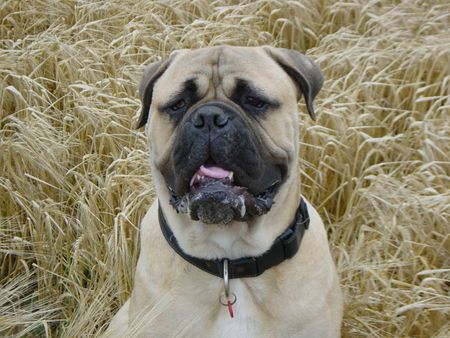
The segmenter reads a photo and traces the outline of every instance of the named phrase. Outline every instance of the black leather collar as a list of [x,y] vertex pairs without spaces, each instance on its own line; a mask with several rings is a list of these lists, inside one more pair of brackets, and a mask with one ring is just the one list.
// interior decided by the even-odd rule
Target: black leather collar
[[[281,262],[294,256],[297,252],[300,246],[305,231],[308,229],[310,220],[306,203],[301,199],[295,218],[291,225],[279,236],[275,240],[271,248],[260,256],[254,257],[246,257],[232,260],[228,260],[229,279],[260,276],[266,270],[281,263]],[[170,229],[165,218],[159,202],[159,221],[162,232],[168,243],[177,253],[187,261],[202,270],[218,277],[223,278],[224,264],[224,258],[220,259],[210,260],[193,257],[185,253],[180,247],[173,233]]]

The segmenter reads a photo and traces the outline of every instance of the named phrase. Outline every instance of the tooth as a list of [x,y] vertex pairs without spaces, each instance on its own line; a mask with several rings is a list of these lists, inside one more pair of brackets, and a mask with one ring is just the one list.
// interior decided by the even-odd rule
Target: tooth
[[233,179],[234,173],[232,172],[230,172],[228,176],[228,177],[230,180],[231,182]]
[[244,200],[243,196],[239,196],[239,198],[241,202],[241,206],[240,211],[241,217],[242,219],[245,215],[246,211],[245,198]]
[[246,212],[246,208],[245,204],[243,204],[240,211],[241,217],[242,218],[244,217]]
[[186,208],[186,212],[189,216],[191,214],[190,205],[189,195],[188,197],[187,195],[186,199],[186,203],[185,210]]

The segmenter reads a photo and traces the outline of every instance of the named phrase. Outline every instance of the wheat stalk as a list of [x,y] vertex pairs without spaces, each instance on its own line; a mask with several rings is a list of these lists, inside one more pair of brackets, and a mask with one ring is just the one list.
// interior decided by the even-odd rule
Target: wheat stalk
[[138,225],[154,196],[148,165],[148,150],[143,132],[134,130],[139,104],[135,87],[145,64],[166,57],[172,50],[224,44],[253,46],[265,44],[296,49],[307,53],[320,64],[327,81],[315,104],[320,119],[315,123],[301,112],[300,137],[303,190],[327,223],[330,241],[346,297],[343,337],[445,337],[450,330],[449,191],[449,129],[450,7],[447,1],[296,1],[227,1],[185,0],[152,2],[143,0],[98,2],[84,1],[31,1],[5,0],[0,5],[0,336],[88,337],[100,334],[119,307],[129,297],[139,246]]

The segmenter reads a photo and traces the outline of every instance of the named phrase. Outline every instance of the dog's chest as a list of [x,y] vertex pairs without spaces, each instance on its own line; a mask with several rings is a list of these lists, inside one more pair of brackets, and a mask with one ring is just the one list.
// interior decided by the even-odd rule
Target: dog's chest
[[[222,288],[218,289],[216,284],[215,292],[209,292],[208,288],[199,288],[197,293],[184,299],[186,306],[179,307],[183,314],[179,313],[182,318],[192,317],[189,329],[186,328],[187,336],[208,337],[267,337],[282,336],[291,336],[287,332],[292,332],[290,316],[281,319],[279,309],[275,304],[280,301],[285,303],[285,299],[275,299],[279,294],[272,299],[267,287],[254,282],[249,284],[238,280],[231,280],[231,292],[236,295],[236,301],[233,307],[233,312],[234,316],[232,319],[229,313],[228,307],[220,304],[219,299],[219,295],[223,292]],[[285,321],[286,334],[284,335],[279,331],[284,325],[279,325]],[[274,327],[278,327],[278,332],[273,332]],[[274,307],[274,313],[270,312],[272,307]]]
[[256,298],[245,284],[240,281],[236,280],[231,282],[231,290],[232,294],[236,295],[236,301],[233,305],[233,318],[231,318],[228,307],[221,305],[220,306],[217,317],[211,322],[211,334],[215,333],[216,335],[223,337],[259,337],[263,336],[263,332],[267,331],[266,327],[272,320],[269,315],[261,305]]

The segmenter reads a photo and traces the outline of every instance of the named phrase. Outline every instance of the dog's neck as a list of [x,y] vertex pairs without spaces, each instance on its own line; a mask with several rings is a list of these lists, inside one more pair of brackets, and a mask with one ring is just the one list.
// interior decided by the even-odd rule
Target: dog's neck
[[[160,197],[161,207],[165,214],[172,230],[182,250],[192,256],[207,259],[227,258],[232,259],[243,257],[260,255],[269,249],[276,237],[286,229],[293,220],[301,196],[298,175],[291,175],[279,190],[275,199],[275,203],[269,213],[248,222],[235,222],[225,225],[213,225],[191,220],[188,214],[179,214],[169,211],[173,208],[169,203],[169,192],[164,185],[155,186]],[[156,182],[164,182],[161,176]]]

